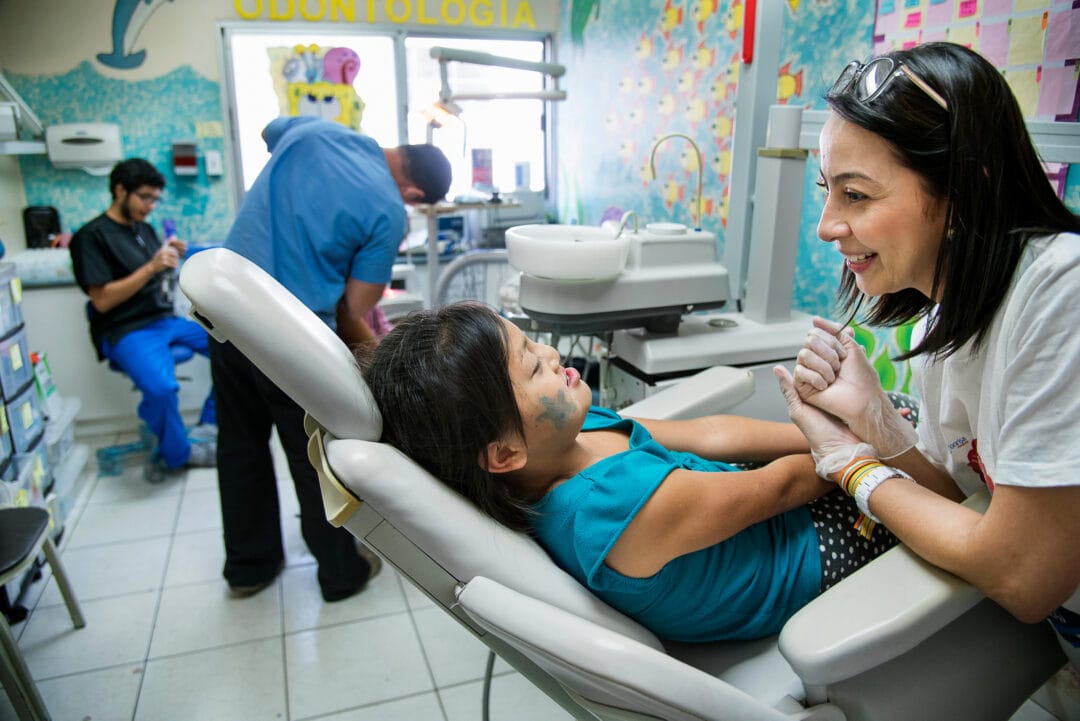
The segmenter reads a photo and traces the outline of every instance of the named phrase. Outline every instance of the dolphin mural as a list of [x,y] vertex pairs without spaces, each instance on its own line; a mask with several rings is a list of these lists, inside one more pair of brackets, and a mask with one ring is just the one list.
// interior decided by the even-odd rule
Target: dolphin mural
[[113,13],[111,34],[113,46],[111,52],[97,54],[98,61],[107,66],[119,69],[131,69],[140,66],[145,60],[146,50],[131,51],[139,34],[151,15],[166,2],[173,2],[173,0],[116,0]]

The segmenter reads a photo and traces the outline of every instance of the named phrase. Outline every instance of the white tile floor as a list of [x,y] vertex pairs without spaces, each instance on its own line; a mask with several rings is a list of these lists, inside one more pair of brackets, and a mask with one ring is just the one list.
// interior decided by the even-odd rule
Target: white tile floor
[[[387,567],[362,594],[332,605],[322,601],[315,578],[315,566],[300,537],[295,494],[288,476],[279,478],[287,556],[286,570],[270,588],[247,600],[229,599],[221,572],[224,557],[215,470],[194,468],[155,486],[145,482],[137,466],[118,476],[97,478],[92,447],[83,489],[61,541],[61,554],[88,623],[75,631],[49,572],[24,595],[30,618],[12,628],[54,721],[301,721],[313,718],[328,721],[478,721],[487,649]],[[500,661],[492,687],[491,718],[542,721],[571,718]],[[0,721],[16,719],[7,697],[0,693]]]
[[[76,631],[48,571],[23,597],[31,615],[12,629],[54,721],[479,721],[486,648],[387,567],[363,593],[340,603],[324,604],[318,591],[314,563],[299,534],[295,494],[286,474],[279,478],[288,567],[270,588],[247,600],[230,600],[220,573],[224,558],[215,470],[193,469],[154,486],[143,480],[140,467],[131,467],[121,476],[98,478],[93,466],[95,439],[82,439],[92,446],[82,488],[59,549],[88,623]],[[492,687],[491,718],[497,721],[557,721],[571,718],[500,660]],[[1041,708],[1029,701],[1010,721],[1056,721]],[[0,695],[0,721],[16,719],[6,695]],[[1075,718],[1071,704],[1057,719]]]

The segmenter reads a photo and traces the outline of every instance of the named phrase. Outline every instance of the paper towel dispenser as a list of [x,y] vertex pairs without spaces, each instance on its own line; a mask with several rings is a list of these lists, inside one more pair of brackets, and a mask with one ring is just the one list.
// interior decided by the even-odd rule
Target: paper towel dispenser
[[45,130],[46,151],[52,165],[58,169],[82,169],[91,174],[102,175],[108,174],[115,163],[122,159],[123,153],[119,125],[111,123],[70,123],[47,126]]

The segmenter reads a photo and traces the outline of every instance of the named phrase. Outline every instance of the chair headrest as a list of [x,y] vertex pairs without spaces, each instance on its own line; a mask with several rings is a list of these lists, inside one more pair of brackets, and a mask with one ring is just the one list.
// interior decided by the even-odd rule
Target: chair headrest
[[340,338],[314,313],[258,265],[228,249],[214,248],[199,252],[184,262],[180,276],[180,287],[192,304],[192,315],[216,340],[231,343],[321,425],[336,437],[379,440],[382,429],[381,416],[351,352]]

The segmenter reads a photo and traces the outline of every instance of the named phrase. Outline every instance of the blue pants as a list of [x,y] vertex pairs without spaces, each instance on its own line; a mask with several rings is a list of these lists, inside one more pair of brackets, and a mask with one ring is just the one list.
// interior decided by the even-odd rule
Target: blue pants
[[[173,347],[184,348],[204,356],[208,356],[208,337],[203,328],[193,321],[177,317],[164,318],[124,335],[114,346],[103,339],[102,352],[112,366],[120,370],[130,378],[142,394],[142,399],[138,407],[138,415],[158,440],[157,453],[168,468],[179,468],[187,462],[190,452],[190,445],[179,409],[179,384],[177,380]],[[212,389],[203,406],[200,423],[215,423]]]

